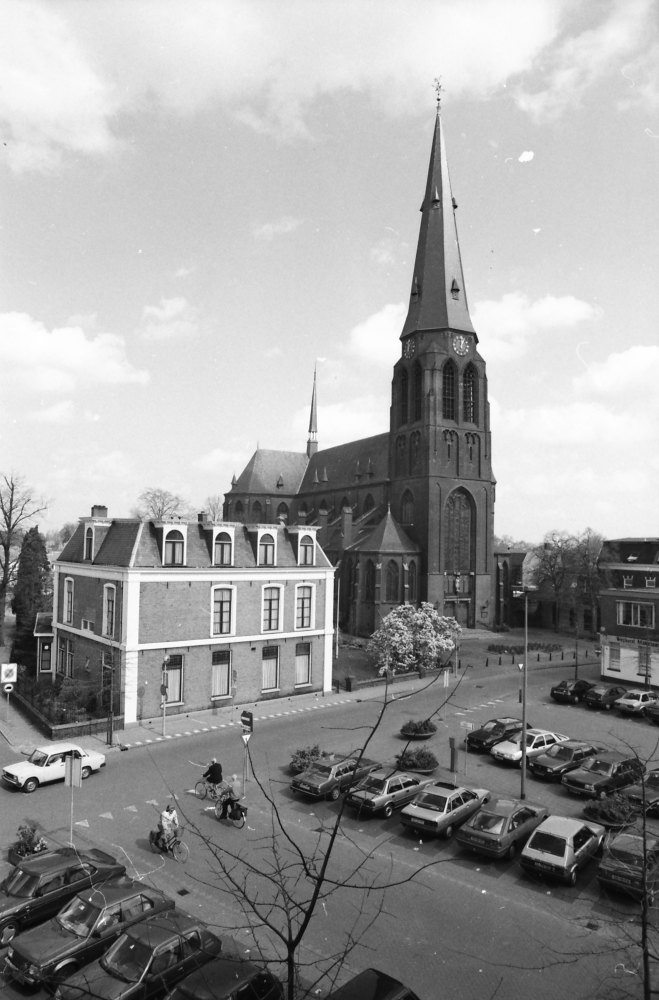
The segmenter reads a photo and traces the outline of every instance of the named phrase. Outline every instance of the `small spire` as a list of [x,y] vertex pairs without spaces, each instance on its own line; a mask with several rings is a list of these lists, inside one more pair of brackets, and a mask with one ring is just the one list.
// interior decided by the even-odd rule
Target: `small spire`
[[283,489],[284,483],[284,481],[282,475],[280,474],[277,481],[276,486],[279,489]]
[[436,93],[436,100],[437,114],[440,114],[441,110],[441,98],[442,94],[445,90],[441,83],[441,75],[433,80],[433,87]]
[[317,426],[317,391],[316,387],[317,377],[317,366],[314,364],[314,373],[309,428],[309,436],[307,444],[307,457],[310,457],[318,451]]
[[231,486],[234,487],[237,485],[237,479],[234,471],[231,482]]

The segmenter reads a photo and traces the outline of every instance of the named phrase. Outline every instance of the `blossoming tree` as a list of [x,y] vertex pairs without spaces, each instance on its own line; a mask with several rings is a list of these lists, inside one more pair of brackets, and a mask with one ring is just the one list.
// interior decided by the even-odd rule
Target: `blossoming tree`
[[383,620],[380,627],[370,638],[368,651],[377,657],[381,675],[388,670],[403,672],[418,669],[433,669],[456,648],[462,629],[454,618],[441,616],[431,604],[422,602],[420,606],[402,605],[391,611]]

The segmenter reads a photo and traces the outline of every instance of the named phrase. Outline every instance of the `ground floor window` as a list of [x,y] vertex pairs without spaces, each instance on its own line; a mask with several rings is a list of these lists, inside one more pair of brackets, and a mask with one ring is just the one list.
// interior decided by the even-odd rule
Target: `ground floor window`
[[611,643],[609,653],[609,670],[620,671],[620,645],[618,644]]
[[39,663],[40,672],[45,673],[50,673],[52,669],[52,663],[51,659],[52,651],[52,646],[51,642],[45,642],[41,644],[40,651],[40,665]]
[[231,676],[231,656],[230,651],[217,651],[212,653],[212,685],[211,698],[218,698],[230,696]]
[[184,659],[183,655],[171,655],[165,672],[166,676],[167,690],[166,702],[169,704],[174,703],[179,703],[183,701],[183,665]]
[[262,688],[264,691],[271,690],[275,690],[279,688],[279,650],[277,646],[267,646],[263,648],[262,659]]
[[295,681],[296,685],[306,685],[311,683],[311,643],[300,643],[296,644],[295,655],[295,673],[296,677]]
[[58,638],[57,661],[57,672],[69,678],[73,678],[74,658],[74,645],[73,640],[60,637]]
[[638,646],[638,674],[644,677],[649,677],[651,668],[651,650],[649,646]]

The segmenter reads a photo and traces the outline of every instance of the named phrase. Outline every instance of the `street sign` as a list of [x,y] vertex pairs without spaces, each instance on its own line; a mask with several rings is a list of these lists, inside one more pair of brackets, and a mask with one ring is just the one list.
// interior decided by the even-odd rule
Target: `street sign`
[[243,732],[242,734],[242,738],[245,745],[246,747],[252,734],[247,732]]
[[163,683],[160,687],[160,691],[161,695],[166,696],[168,691],[168,687],[167,684]]
[[9,683],[6,683],[3,688],[4,692],[8,694],[12,692],[13,690],[13,684]]
[[460,724],[461,728],[464,728],[470,731],[474,729],[474,724],[470,722],[466,721],[461,721]]
[[443,685],[444,689],[449,687],[449,673],[446,669],[443,673]]
[[241,724],[243,728],[244,733],[253,733],[253,712],[243,711],[241,715]]
[[70,754],[65,757],[65,785],[73,787],[81,787],[82,783],[82,763],[81,759]]
[[17,683],[17,663],[6,663],[0,665],[0,683]]

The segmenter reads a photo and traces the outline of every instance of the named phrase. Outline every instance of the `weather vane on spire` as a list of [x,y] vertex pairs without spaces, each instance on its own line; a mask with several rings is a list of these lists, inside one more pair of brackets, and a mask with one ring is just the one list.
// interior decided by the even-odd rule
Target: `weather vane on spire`
[[445,91],[441,83],[441,76],[434,79],[433,84],[436,94],[437,108],[438,113],[441,107],[441,99],[442,95]]

